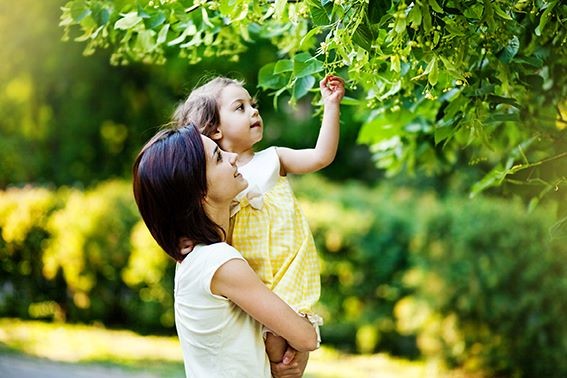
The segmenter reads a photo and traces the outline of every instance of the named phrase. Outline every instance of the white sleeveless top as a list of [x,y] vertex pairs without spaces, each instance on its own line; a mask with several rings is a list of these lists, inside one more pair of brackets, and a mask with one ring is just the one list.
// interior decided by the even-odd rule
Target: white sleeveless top
[[180,263],[176,265],[174,292],[175,323],[183,353],[186,376],[191,378],[242,377],[271,377],[270,366],[265,349],[262,333],[262,325],[225,297],[214,295],[211,291],[211,281],[218,268],[228,261],[234,259],[243,259],[238,251],[226,243],[218,243],[210,245],[197,245],[191,253]]

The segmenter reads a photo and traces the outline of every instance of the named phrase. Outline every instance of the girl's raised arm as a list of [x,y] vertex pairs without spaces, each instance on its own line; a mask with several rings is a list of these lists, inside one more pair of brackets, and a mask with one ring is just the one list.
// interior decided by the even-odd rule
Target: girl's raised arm
[[228,261],[217,270],[211,282],[211,291],[215,294],[224,296],[240,307],[244,311],[278,335],[284,338],[296,350],[305,352],[315,350],[318,346],[317,334],[313,326],[304,318],[299,315],[287,304],[265,286],[246,262],[239,259],[234,259]]
[[327,166],[334,160],[338,146],[339,136],[340,108],[340,103],[345,93],[344,82],[340,77],[334,76],[326,76],[320,83],[320,88],[324,105],[324,110],[322,123],[317,142],[315,148],[297,150],[286,148],[278,148],[277,150],[281,165],[281,176],[288,173],[295,174],[300,174],[313,172],[321,169]]

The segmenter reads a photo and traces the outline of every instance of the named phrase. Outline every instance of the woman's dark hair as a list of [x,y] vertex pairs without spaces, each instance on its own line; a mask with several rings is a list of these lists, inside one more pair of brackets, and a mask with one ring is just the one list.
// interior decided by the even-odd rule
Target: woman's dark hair
[[135,200],[143,220],[154,238],[164,251],[176,261],[182,261],[185,256],[180,252],[179,241],[180,237],[187,237],[196,244],[210,244],[222,241],[226,236],[223,229],[209,218],[203,206],[207,188],[205,151],[201,135],[197,128],[193,124],[184,127],[164,129],[160,131],[142,148],[133,165],[133,189]]
[[192,123],[199,126],[199,129],[202,134],[210,137],[217,129],[220,123],[219,104],[219,97],[223,89],[231,85],[243,86],[245,82],[225,77],[217,77],[194,89],[183,103],[179,104],[174,112],[172,119],[173,124],[179,127]]

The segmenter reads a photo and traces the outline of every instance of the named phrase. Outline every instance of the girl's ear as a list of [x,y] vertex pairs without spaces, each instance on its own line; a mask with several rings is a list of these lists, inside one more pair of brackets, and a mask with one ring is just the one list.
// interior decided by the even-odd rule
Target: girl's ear
[[219,141],[221,138],[222,140],[222,131],[218,127],[208,136],[214,141]]

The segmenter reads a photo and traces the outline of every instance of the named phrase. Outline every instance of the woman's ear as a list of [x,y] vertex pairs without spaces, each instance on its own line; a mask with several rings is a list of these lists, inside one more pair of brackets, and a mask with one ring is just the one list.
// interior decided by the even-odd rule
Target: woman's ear
[[186,237],[180,237],[178,241],[178,247],[182,255],[186,255],[190,253],[193,249],[195,244],[192,240]]

